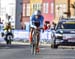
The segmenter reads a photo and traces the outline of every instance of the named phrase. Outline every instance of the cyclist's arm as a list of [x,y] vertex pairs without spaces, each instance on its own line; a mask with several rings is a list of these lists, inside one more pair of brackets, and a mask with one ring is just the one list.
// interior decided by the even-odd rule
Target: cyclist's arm
[[40,20],[40,28],[43,28],[43,23],[44,19],[43,16]]
[[42,29],[43,31],[41,32],[44,32],[44,28],[43,29],[44,23],[43,25],[44,18],[42,16],[40,23],[40,29]]

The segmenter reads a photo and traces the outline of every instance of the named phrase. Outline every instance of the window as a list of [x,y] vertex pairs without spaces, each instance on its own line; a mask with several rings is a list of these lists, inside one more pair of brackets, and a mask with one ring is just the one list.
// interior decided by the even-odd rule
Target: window
[[39,3],[35,3],[37,4],[33,4],[33,12],[36,10],[41,10],[41,4]]
[[30,16],[30,4],[28,3],[26,7],[26,16]]
[[25,16],[25,4],[23,4],[23,16]]
[[37,11],[37,4],[33,4],[33,13],[36,9]]
[[67,7],[66,8],[66,4],[63,4],[63,12],[65,12]]
[[59,15],[58,7],[59,7],[57,4],[55,8],[56,12],[55,10],[56,16],[57,18]]
[[41,4],[39,3],[37,3],[37,9],[40,10],[41,10]]
[[58,8],[60,9],[58,9],[59,11],[59,15],[60,17],[63,16],[63,5],[61,3]]
[[66,4],[60,4],[56,5],[56,17],[60,17],[65,16],[64,11],[65,13],[67,9],[66,8]]
[[44,3],[43,6],[43,13],[48,13],[48,3]]
[[65,14],[64,13],[65,12],[67,11],[66,7],[67,8],[66,4],[63,4],[63,14],[65,15],[62,16],[66,17],[68,15]]
[[51,3],[51,14],[55,13],[54,12],[54,5],[55,4]]

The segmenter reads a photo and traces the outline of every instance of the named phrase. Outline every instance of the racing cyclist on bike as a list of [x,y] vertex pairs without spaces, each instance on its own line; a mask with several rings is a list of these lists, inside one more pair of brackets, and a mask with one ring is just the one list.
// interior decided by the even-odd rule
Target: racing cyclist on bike
[[12,30],[11,21],[10,23],[11,17],[12,16],[8,16],[8,21],[7,19],[6,25],[4,29],[5,30],[8,32],[8,30]]
[[11,35],[12,39],[13,37],[12,28],[13,30],[10,20],[9,22],[10,17],[9,17],[5,27],[4,28],[4,34],[2,35],[5,35],[5,38],[4,38],[8,45],[8,38],[7,40],[8,35]]
[[9,23],[11,22],[7,23],[4,29],[5,30],[8,32],[8,30],[12,30],[11,23]]
[[[43,28],[43,24],[44,18],[42,15],[40,10],[36,10],[30,18],[30,43],[32,43],[32,34],[34,29],[32,29],[37,27],[33,24],[33,20],[34,21],[36,22],[36,21],[40,22],[40,28]],[[39,33],[38,38],[39,38],[37,43],[37,47],[36,51],[39,52],[39,46],[38,48],[39,44],[40,35]],[[39,28],[38,27],[38,29],[39,29]]]

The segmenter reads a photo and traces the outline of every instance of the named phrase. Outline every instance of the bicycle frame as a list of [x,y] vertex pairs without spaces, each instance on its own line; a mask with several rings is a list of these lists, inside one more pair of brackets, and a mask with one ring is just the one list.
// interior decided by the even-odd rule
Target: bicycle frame
[[37,53],[36,48],[37,50],[37,44],[39,39],[38,36],[40,34],[40,30],[34,28],[33,32],[32,36],[33,34],[32,45],[32,54],[36,55],[35,54]]

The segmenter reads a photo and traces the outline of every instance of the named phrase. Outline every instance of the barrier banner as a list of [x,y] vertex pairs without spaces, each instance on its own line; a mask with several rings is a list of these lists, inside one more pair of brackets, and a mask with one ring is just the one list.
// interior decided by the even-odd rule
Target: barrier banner
[[[24,30],[14,30],[13,32],[14,36],[14,40],[18,40],[29,41],[29,32]],[[40,42],[50,42],[51,38],[51,32],[49,31],[44,31],[46,32],[41,32],[40,35]],[[1,36],[0,34],[0,40],[4,40]]]

